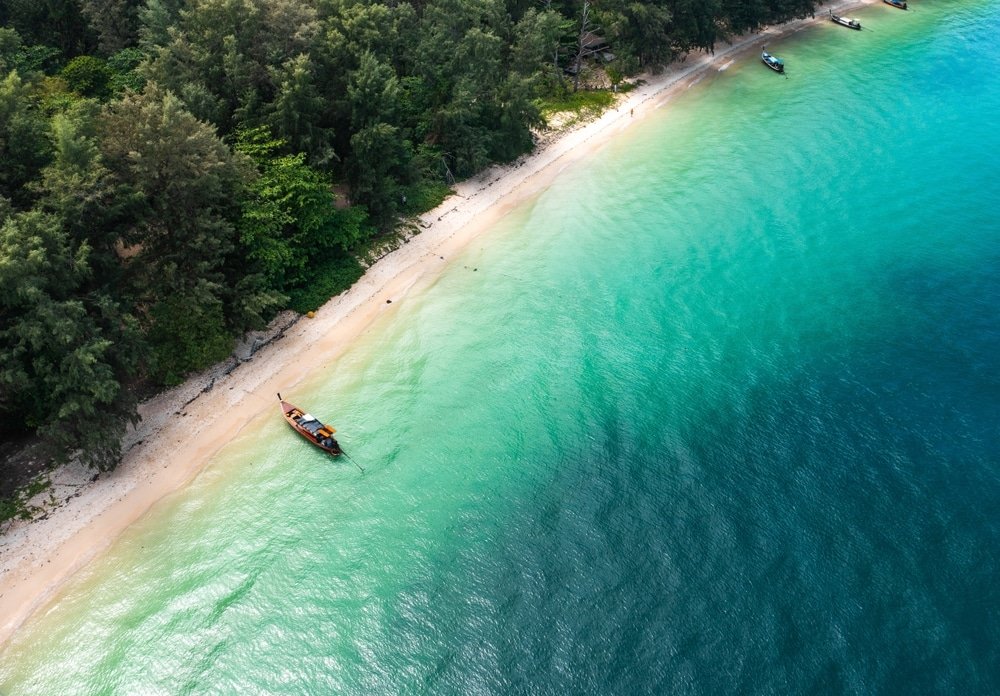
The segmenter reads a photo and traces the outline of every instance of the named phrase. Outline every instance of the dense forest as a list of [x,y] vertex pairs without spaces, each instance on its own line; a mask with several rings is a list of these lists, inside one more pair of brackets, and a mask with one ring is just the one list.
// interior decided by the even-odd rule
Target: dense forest
[[263,325],[281,309],[311,310],[355,281],[362,271],[356,255],[367,241],[442,200],[450,183],[530,150],[543,103],[581,87],[579,76],[595,59],[612,78],[655,69],[692,50],[707,49],[735,34],[813,11],[814,0],[417,0],[3,0],[0,4],[0,438],[41,435],[57,459],[78,452],[92,467],[112,468],[141,390],[170,384],[229,355],[236,335]]

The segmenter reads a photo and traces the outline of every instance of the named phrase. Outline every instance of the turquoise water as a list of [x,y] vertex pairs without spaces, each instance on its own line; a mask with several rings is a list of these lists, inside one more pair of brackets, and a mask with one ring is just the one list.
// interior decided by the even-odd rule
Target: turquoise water
[[480,239],[431,286],[398,302],[349,352],[285,395],[336,422],[346,447],[368,472],[330,461],[291,435],[275,414],[229,446],[191,486],[159,506],[73,581],[50,608],[29,622],[0,657],[0,692],[13,694],[444,693],[995,693],[1000,691],[1000,322],[1000,2],[914,2],[914,13],[877,5],[859,15],[873,30],[859,33],[824,24],[770,47],[789,64],[786,80],[750,59],[710,78],[610,144]]

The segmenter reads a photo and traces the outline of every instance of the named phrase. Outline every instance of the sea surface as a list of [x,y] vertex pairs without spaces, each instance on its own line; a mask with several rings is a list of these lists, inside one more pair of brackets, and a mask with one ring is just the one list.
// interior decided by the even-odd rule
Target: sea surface
[[753,56],[718,71],[560,176],[553,185],[454,258],[437,281],[398,301],[351,349],[284,395],[332,422],[364,475],[348,461],[331,461],[293,435],[277,415],[254,423],[188,487],[159,505],[70,583],[51,606],[28,622],[0,656],[2,694],[785,694],[790,693],[997,694],[1000,682],[1000,1],[912,0],[910,13],[877,4],[857,14],[869,29],[859,33],[824,23],[769,46],[788,66],[788,79],[766,70]]

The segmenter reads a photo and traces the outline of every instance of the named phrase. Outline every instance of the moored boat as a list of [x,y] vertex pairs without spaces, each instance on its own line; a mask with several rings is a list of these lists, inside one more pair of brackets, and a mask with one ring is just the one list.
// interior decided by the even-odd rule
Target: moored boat
[[830,9],[830,16],[832,21],[846,27],[857,30],[861,30],[862,28],[860,21],[856,19],[851,19],[834,14]]
[[771,69],[779,73],[784,73],[784,62],[779,58],[768,53],[765,46],[763,51],[762,49],[761,59],[764,64]]
[[883,0],[885,3],[897,8],[905,10],[908,9],[906,0]]
[[335,429],[323,423],[313,416],[283,399],[279,392],[278,397],[282,414],[290,426],[297,432],[314,445],[334,456],[340,456],[343,452],[338,442],[333,436]]

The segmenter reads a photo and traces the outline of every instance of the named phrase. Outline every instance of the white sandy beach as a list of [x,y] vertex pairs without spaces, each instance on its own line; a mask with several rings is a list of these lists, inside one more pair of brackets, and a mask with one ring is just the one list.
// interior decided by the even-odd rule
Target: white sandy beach
[[0,647],[35,610],[53,599],[67,578],[105,550],[117,536],[161,499],[191,481],[223,446],[245,427],[275,415],[274,394],[279,391],[293,392],[296,384],[315,369],[333,361],[383,314],[405,310],[408,294],[434,280],[453,257],[513,207],[544,190],[566,165],[586,158],[595,149],[710,73],[727,67],[736,56],[758,50],[761,44],[827,19],[827,9],[842,10],[874,3],[879,0],[851,0],[825,5],[815,18],[798,20],[742,38],[730,46],[721,46],[714,55],[694,54],[630,92],[617,108],[590,122],[547,139],[531,154],[508,166],[492,168],[456,186],[456,193],[420,219],[421,233],[374,264],[353,288],[325,304],[314,317],[293,323],[282,340],[271,343],[201,394],[209,379],[203,375],[142,405],[140,412],[145,420],[134,437],[139,440],[115,471],[89,483],[93,473],[71,468],[55,474],[54,481],[76,492],[41,520],[14,523],[0,540]]

